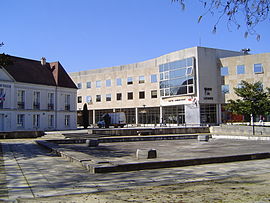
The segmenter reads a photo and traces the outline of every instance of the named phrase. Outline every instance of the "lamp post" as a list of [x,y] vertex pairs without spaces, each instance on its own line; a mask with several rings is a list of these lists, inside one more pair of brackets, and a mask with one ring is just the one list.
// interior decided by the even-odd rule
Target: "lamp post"
[[252,134],[255,135],[255,130],[254,119],[254,115],[253,111],[254,107],[254,103],[256,99],[255,98],[251,98],[252,104],[251,103],[252,113],[250,114],[252,125]]

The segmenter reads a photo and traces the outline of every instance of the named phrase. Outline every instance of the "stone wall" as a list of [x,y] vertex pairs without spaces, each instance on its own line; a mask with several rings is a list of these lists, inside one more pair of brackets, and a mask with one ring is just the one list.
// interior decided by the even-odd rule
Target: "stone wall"
[[[253,135],[253,130],[252,126],[248,126],[230,125],[224,125],[220,126],[214,126],[210,127],[210,133],[214,135],[238,135],[238,136],[242,135],[246,136]],[[255,135],[269,136],[270,134],[270,127],[255,126]]]

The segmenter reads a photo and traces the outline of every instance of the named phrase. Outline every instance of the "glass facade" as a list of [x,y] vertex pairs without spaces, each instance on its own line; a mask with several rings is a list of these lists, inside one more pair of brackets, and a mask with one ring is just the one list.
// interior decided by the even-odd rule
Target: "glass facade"
[[184,124],[185,122],[185,114],[184,105],[179,105],[177,106],[167,106],[163,107],[163,112],[162,119],[161,119],[163,124]]
[[126,108],[124,109],[115,109],[115,112],[124,112],[126,116],[126,120],[128,124],[135,124],[136,122],[136,112],[135,108]]
[[200,107],[200,117],[201,123],[217,123],[217,111],[216,104],[201,104]]
[[195,93],[194,86],[194,59],[192,58],[187,58],[185,59],[168,63],[160,65],[159,67],[160,75],[160,96],[163,97],[169,96],[186,95],[194,94]]
[[158,107],[150,107],[146,108],[138,108],[138,123],[141,124],[159,124],[160,122],[160,108]]

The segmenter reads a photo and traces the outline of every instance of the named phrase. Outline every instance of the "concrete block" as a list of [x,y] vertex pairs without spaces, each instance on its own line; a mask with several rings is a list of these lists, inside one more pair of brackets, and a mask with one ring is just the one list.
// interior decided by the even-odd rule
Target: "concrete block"
[[86,146],[89,147],[97,147],[99,144],[99,140],[95,139],[90,139],[86,140]]
[[208,135],[198,135],[198,141],[207,141],[205,142],[209,141],[210,136]]
[[139,159],[146,159],[157,158],[157,151],[154,149],[149,149],[151,150],[147,149],[137,149],[136,152],[136,158]]

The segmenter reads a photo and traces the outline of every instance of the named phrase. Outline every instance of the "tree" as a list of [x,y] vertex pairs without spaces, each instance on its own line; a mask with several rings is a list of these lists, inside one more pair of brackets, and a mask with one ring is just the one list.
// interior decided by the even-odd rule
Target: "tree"
[[83,107],[82,118],[83,116],[83,125],[84,129],[88,129],[87,128],[89,125],[89,113],[86,102]]
[[[234,24],[238,30],[241,26],[241,18],[243,18],[244,23],[243,23],[246,27],[245,38],[249,34],[256,35],[258,41],[260,39],[260,35],[256,31],[255,27],[260,23],[264,21],[269,18],[270,4],[270,0],[198,0],[202,3],[205,10],[205,13],[199,16],[198,21],[199,23],[205,15],[209,13],[212,15],[216,14],[218,15],[217,20],[213,27],[213,32],[215,33],[217,29],[217,26],[222,18],[227,18],[227,25],[229,29]],[[173,2],[179,2],[183,10],[185,7],[185,0],[170,0]]]
[[[7,67],[8,65],[12,65],[13,63],[10,58],[9,55],[7,55],[3,53],[4,54],[0,54],[0,69],[2,65],[2,67]],[[4,44],[2,41],[0,44],[0,46],[1,48]]]
[[[236,114],[249,115],[254,123],[254,120],[256,116],[264,116],[269,114],[270,112],[270,89],[266,87],[267,91],[264,91],[263,86],[261,82],[249,83],[245,81],[241,81],[240,86],[240,88],[234,88],[235,93],[239,98],[240,99],[232,100],[228,100],[229,103],[226,105],[226,109]],[[253,129],[253,134],[254,132],[254,127]]]

